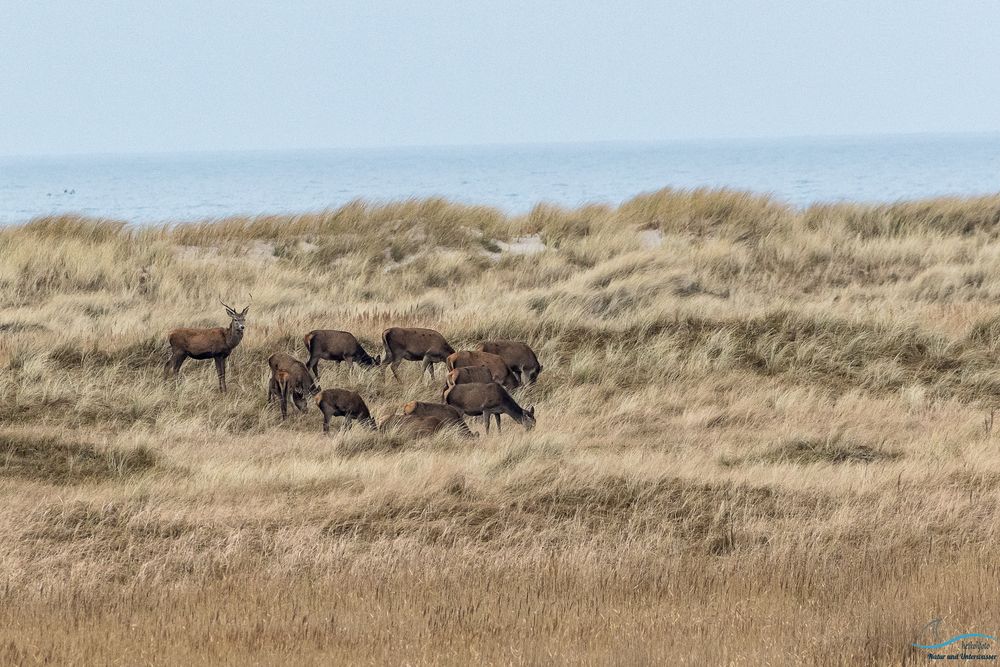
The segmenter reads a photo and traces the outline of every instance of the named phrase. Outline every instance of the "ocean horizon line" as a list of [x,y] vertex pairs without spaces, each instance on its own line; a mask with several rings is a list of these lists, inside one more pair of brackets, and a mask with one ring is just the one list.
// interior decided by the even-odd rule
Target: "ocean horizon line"
[[831,143],[852,142],[868,140],[879,142],[898,140],[1000,139],[1000,131],[971,131],[939,131],[871,132],[815,134],[706,136],[651,139],[591,139],[544,141],[533,140],[519,141],[436,143],[365,144],[349,145],[317,146],[188,148],[173,150],[143,149],[132,151],[90,151],[23,153],[0,154],[0,161],[89,158],[190,157],[227,155],[290,154],[387,152],[424,150],[437,151],[460,150],[569,148],[662,147],[722,144],[793,143],[800,142]]

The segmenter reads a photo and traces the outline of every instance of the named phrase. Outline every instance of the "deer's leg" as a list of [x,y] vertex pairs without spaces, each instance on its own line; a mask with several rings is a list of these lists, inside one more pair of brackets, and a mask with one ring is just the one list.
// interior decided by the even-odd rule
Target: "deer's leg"
[[398,367],[401,361],[397,360],[393,360],[389,366],[391,371],[397,382],[401,383],[401,380],[398,375],[397,370]]
[[429,356],[425,355],[423,358],[423,362],[421,372],[421,378],[425,372],[429,371],[432,381],[435,377],[434,372],[434,362]]
[[385,367],[390,366],[397,361],[387,345],[384,349],[384,353],[381,358],[379,364],[381,376],[383,379],[385,376]]
[[319,378],[318,365],[319,357],[311,354],[309,359],[306,364],[307,368],[317,380]]
[[494,414],[497,428],[499,433],[502,433],[501,426],[501,414],[498,412]]
[[285,420],[287,416],[287,406],[289,390],[287,383],[281,383],[280,401],[280,405],[281,413],[282,420]]
[[226,393],[227,390],[225,376],[225,370],[226,361],[225,357],[216,357],[215,362],[219,383],[219,388],[222,393]]
[[344,429],[350,431],[353,426],[353,415],[346,415],[345,418]]
[[488,436],[490,429],[490,414],[484,411],[482,416],[485,426],[485,431]]
[[184,352],[172,350],[170,359],[166,362],[165,369],[165,377],[176,376],[185,360],[187,356]]
[[330,429],[330,415],[324,411],[323,414],[323,430],[324,434],[328,434]]

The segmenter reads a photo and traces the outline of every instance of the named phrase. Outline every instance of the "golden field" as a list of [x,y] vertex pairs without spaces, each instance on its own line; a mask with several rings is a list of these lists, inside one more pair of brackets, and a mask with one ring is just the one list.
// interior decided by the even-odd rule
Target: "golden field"
[[[1000,198],[930,200],[878,206],[838,204],[796,209],[762,196],[738,192],[663,190],[621,204],[567,210],[541,204],[524,217],[436,200],[350,205],[329,212],[144,228],[60,216],[0,231],[0,664],[642,664],[890,664],[927,662],[926,653],[910,647],[921,627],[938,617],[949,631],[994,633],[1000,625],[1000,441],[990,417],[1000,398]],[[372,354],[381,354],[380,332],[392,325],[435,327],[459,350],[491,337],[531,342],[545,367],[536,385],[514,392],[521,405],[536,405],[538,426],[528,433],[506,418],[503,433],[468,441],[446,434],[416,441],[355,430],[325,438],[315,406],[282,424],[276,406],[266,404],[267,356],[281,350],[305,358],[302,335],[315,328],[353,331]],[[241,308],[253,293],[245,339],[230,358],[228,395],[219,395],[212,362],[187,361],[177,382],[162,379],[168,329],[229,324],[218,298]],[[401,385],[375,371],[341,369],[321,362],[321,384],[357,389],[380,420],[413,399],[436,400],[442,381],[419,377],[419,363],[403,364]]]

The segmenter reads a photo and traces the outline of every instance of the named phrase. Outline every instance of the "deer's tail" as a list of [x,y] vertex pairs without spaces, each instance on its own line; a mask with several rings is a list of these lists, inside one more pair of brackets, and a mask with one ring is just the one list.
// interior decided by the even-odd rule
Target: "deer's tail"
[[383,365],[393,362],[393,356],[390,344],[390,330],[386,329],[382,334],[382,340],[384,348],[384,352],[382,360]]

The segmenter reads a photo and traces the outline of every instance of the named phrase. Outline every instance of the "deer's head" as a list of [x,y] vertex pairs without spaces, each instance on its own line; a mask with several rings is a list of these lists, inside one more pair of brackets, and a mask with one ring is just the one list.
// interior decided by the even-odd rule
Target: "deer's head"
[[530,430],[536,426],[535,408],[532,406],[524,409],[523,412],[523,417],[522,424],[526,430]]
[[245,328],[245,318],[250,306],[245,307],[242,311],[238,311],[222,302],[221,302],[227,314],[231,319],[231,327],[236,331],[242,333]]

